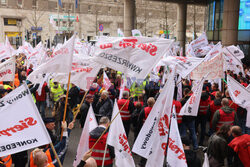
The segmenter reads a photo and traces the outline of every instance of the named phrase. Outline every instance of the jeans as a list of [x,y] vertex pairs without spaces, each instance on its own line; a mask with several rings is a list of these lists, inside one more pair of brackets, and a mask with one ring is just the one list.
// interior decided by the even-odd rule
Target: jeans
[[46,101],[36,101],[36,105],[38,109],[41,114],[41,117],[44,118],[45,118],[45,113]]
[[203,145],[204,137],[205,139],[206,129],[206,123],[207,119],[206,115],[199,115],[196,117],[195,124],[196,130],[198,133],[198,128],[200,124],[201,130],[199,144],[199,145]]
[[187,135],[186,132],[187,127],[190,133],[193,144],[193,148],[196,149],[198,149],[197,136],[196,137],[195,126],[195,120],[191,120],[193,121],[183,121],[181,125],[180,131],[181,137],[185,137]]

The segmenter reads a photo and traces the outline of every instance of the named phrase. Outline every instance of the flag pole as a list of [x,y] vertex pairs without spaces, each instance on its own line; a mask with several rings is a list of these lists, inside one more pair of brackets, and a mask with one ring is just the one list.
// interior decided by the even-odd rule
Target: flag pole
[[99,141],[101,138],[105,133],[116,118],[118,115],[120,113],[127,103],[132,96],[130,96],[126,101],[119,111],[111,121],[101,135],[97,140],[90,150],[92,151],[93,149]]
[[58,163],[60,167],[62,167],[62,165],[57,153],[55,150],[53,143],[50,143],[50,145],[55,156]]
[[107,150],[107,141],[106,143],[104,153],[103,159],[102,162],[102,167],[104,167],[104,163]]
[[[67,107],[68,100],[69,88],[70,84],[71,72],[69,72],[68,79],[67,90],[65,104],[64,113],[63,118],[63,122],[65,122]],[[61,139],[62,141],[62,137],[63,131],[61,131]]]
[[77,119],[76,118],[80,111],[80,109],[82,105],[89,90],[88,89],[85,93],[79,106],[77,109],[76,113],[73,119],[73,121]]

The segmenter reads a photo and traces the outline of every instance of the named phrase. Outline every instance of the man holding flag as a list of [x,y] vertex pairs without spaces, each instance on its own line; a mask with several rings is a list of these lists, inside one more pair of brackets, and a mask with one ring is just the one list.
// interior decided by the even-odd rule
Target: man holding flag
[[[97,166],[102,166],[103,156],[104,158],[104,167],[112,167],[113,163],[113,159],[115,158],[114,149],[114,148],[108,145],[107,146],[107,142],[108,132],[104,133],[104,135],[102,135],[102,134],[108,126],[110,122],[109,118],[107,117],[101,117],[100,121],[99,122],[99,126],[90,132],[89,144],[89,148],[92,149],[92,157],[96,160],[97,164]],[[101,139],[96,143],[96,142],[101,135]]]

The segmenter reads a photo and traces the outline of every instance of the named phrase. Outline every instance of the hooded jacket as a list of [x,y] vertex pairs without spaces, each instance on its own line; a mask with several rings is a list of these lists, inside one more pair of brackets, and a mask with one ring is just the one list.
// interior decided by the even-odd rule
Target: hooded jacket
[[[237,116],[234,110],[228,106],[225,106],[220,109],[222,110],[227,114],[232,114],[230,113],[234,112],[234,120],[233,124],[235,125],[237,122]],[[213,117],[212,124],[212,129],[214,129],[215,131],[216,127],[216,126],[220,119],[220,114],[219,110],[217,110],[214,115]]]

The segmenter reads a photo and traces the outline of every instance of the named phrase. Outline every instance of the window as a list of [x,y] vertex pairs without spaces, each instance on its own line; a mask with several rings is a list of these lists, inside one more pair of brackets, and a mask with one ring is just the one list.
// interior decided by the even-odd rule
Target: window
[[22,6],[22,0],[17,0],[17,4],[18,6]]
[[7,3],[6,0],[1,0],[1,4],[4,5],[8,4]]
[[32,7],[35,8],[37,7],[37,0],[32,0]]
[[4,18],[4,25],[7,26],[19,26],[21,23],[21,19],[9,18]]
[[91,12],[91,5],[88,5],[88,12]]

